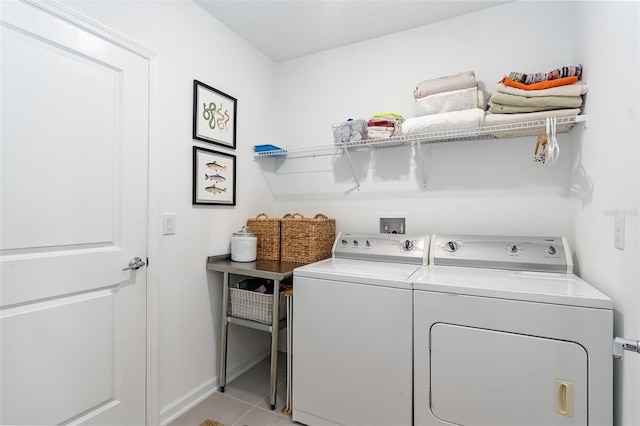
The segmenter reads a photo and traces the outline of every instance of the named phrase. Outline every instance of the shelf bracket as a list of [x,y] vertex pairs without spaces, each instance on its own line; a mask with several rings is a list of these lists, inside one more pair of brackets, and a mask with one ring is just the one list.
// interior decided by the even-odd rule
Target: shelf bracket
[[421,143],[419,140],[415,142],[415,144],[418,158],[417,159],[416,163],[418,164],[420,171],[422,188],[427,188],[426,177],[426,172],[423,159],[421,147]]
[[357,187],[358,191],[360,188],[360,183],[356,173],[356,171],[353,165],[348,148],[344,147],[343,146],[343,150],[345,154],[352,171]]

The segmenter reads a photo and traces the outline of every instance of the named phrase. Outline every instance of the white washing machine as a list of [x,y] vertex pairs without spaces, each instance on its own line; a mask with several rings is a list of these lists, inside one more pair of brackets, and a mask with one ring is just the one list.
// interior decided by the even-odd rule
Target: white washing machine
[[414,417],[416,425],[576,425],[612,425],[612,349],[613,323],[612,300],[572,273],[571,252],[565,239],[557,238],[492,237],[449,235],[436,235],[431,238],[430,265],[421,272],[414,282]]
[[336,238],[332,258],[294,269],[293,329],[292,348],[293,357],[292,416],[294,421],[309,425],[410,425],[412,421],[412,276],[427,263],[429,236],[419,235],[342,233]]

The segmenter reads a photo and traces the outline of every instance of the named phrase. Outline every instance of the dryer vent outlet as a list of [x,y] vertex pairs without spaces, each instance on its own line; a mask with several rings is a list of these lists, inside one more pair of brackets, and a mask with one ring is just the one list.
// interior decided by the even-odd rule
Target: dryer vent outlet
[[380,218],[380,233],[405,234],[406,232],[406,227],[405,218]]

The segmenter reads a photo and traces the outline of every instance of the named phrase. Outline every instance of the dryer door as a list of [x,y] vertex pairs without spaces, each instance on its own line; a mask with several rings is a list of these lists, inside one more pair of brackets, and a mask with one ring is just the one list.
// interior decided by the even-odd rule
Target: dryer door
[[576,343],[537,337],[456,325],[437,323],[432,326],[430,334],[431,366],[430,370],[431,408],[434,415],[441,420],[461,425],[587,425],[587,354],[584,348]]

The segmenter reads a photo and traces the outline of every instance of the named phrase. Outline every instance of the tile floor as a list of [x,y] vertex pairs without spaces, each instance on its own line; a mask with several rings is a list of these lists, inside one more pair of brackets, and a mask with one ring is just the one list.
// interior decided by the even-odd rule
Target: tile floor
[[270,358],[265,359],[239,377],[228,383],[224,393],[216,392],[182,416],[172,422],[168,426],[198,426],[207,419],[215,420],[227,426],[266,426],[299,425],[292,421],[291,416],[281,412],[286,403],[286,353],[280,352],[278,356],[278,372],[277,376],[278,384],[276,404],[275,410],[270,410],[269,400]]

